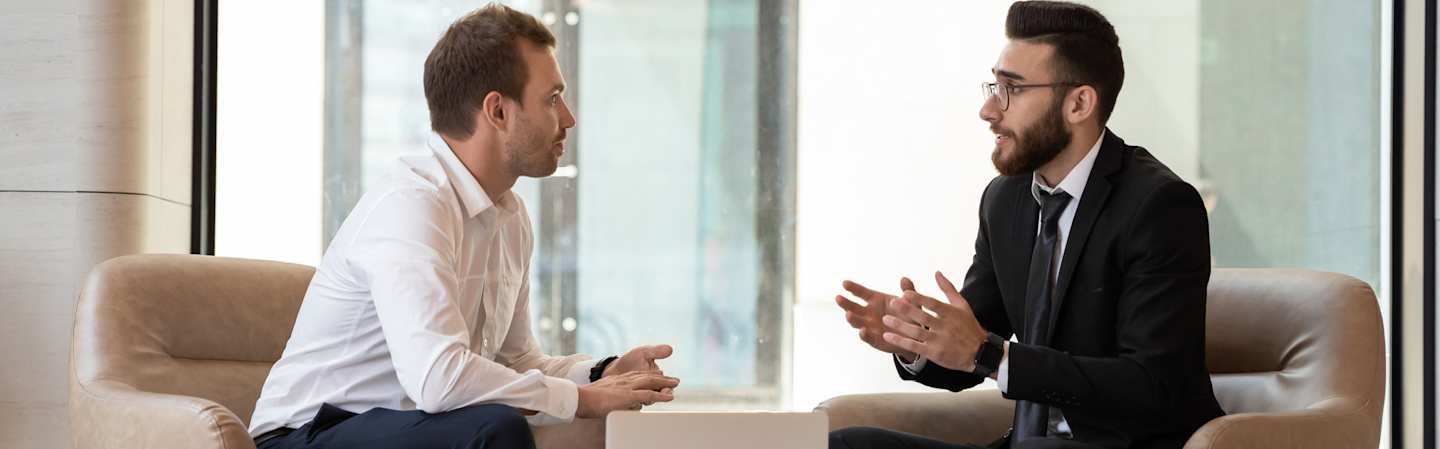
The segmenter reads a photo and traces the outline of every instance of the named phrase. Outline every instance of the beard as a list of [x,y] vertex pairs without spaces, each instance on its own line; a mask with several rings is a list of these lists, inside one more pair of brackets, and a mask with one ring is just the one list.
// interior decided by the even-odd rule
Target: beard
[[1008,133],[1011,138],[1013,149],[1009,152],[1002,151],[998,144],[992,153],[992,162],[1000,175],[1011,176],[1032,172],[1053,159],[1071,142],[1072,134],[1065,126],[1061,112],[1062,96],[1037,123],[1019,133]]
[[548,176],[554,173],[557,169],[559,157],[555,154],[554,145],[559,139],[549,133],[543,131],[527,120],[522,118],[517,121],[516,137],[505,143],[504,154],[506,167],[513,175],[539,178]]

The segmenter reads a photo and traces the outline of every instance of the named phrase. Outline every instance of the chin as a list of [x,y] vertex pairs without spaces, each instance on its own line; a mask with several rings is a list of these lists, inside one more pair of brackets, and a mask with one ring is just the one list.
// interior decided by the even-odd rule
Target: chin
[[538,167],[529,176],[536,178],[544,178],[552,175],[558,170],[558,163],[553,163]]
[[1020,170],[1010,152],[997,148],[995,153],[992,156],[992,164],[999,174],[1003,176],[1013,176],[1025,173],[1027,170]]

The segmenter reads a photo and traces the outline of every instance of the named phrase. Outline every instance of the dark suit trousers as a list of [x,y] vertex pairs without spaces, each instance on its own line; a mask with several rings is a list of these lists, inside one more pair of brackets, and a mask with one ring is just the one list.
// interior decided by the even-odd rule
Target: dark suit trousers
[[[851,427],[832,431],[829,436],[829,449],[987,449],[988,446],[980,446],[948,443],[916,435],[885,429],[870,427]],[[1095,446],[1058,438],[1032,438],[1021,444],[1010,446],[1001,441],[992,444],[989,448],[1032,449],[1099,449]]]
[[311,422],[286,435],[265,441],[258,449],[312,449],[335,448],[373,449],[388,448],[427,449],[535,449],[535,443],[528,422],[517,410],[509,406],[490,404],[472,406],[436,414],[428,414],[421,411],[400,411],[378,408],[359,414],[354,414],[326,404]]

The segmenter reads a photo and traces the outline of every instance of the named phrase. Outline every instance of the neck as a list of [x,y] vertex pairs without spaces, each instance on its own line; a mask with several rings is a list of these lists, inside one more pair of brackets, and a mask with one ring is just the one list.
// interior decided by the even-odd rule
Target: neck
[[1085,126],[1074,130],[1069,144],[1054,158],[1037,169],[1036,172],[1047,187],[1052,188],[1058,185],[1088,153],[1101,136],[1101,128]]
[[477,135],[472,135],[471,139],[464,141],[458,141],[442,135],[441,137],[475,180],[479,183],[493,204],[499,204],[503,195],[511,189],[517,180],[517,176],[509,173],[505,169],[499,145],[495,142],[486,140]]

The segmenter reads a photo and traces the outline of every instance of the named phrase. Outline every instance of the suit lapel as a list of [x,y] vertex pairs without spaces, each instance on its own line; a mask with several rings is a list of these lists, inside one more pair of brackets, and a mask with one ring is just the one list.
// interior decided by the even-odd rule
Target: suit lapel
[[1030,343],[1032,336],[1023,334],[1028,319],[1031,315],[1033,305],[1028,303],[1028,289],[1034,287],[1028,284],[1028,267],[1030,266],[1037,234],[1039,207],[1032,194],[1030,181],[1027,177],[1023,188],[1017,190],[1014,200],[1018,206],[1014,208],[1015,214],[1012,218],[1014,226],[1009,228],[1018,233],[1013,240],[1021,245],[1009,250],[1020,258],[1014,266],[1017,270],[1010,277],[1013,292],[1018,291],[1019,295],[1012,295],[1018,300],[1006,307],[1018,306],[1020,313],[1015,316],[1020,318],[1019,323],[1012,321],[1012,326],[1020,332],[1023,341]]
[[1054,304],[1051,310],[1047,335],[1051,336],[1053,341],[1055,327],[1061,314],[1070,283],[1095,222],[1108,199],[1112,187],[1108,177],[1120,168],[1124,141],[1107,130],[1082,196],[1068,234],[1059,274],[1055,286]]

